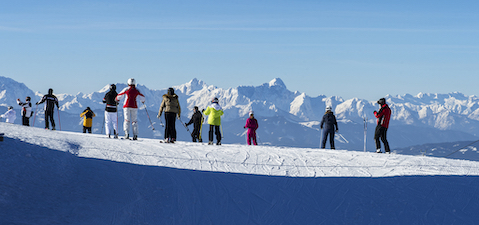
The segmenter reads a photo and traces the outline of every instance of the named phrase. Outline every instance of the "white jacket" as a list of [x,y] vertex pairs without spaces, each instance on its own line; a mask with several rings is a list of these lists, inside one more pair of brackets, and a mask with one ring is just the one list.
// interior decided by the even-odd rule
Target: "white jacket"
[[12,109],[10,110],[9,110],[5,113],[2,115],[0,115],[1,118],[6,118],[6,122],[9,123],[14,123],[14,121],[16,118],[16,112]]

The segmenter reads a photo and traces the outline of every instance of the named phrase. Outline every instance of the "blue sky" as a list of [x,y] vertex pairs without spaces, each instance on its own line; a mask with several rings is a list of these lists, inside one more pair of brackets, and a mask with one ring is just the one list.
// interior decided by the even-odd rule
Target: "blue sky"
[[479,18],[477,1],[267,1],[30,1],[3,1],[0,8],[0,75],[10,77],[25,84],[35,91],[45,92],[51,87],[58,93],[94,92],[110,83],[125,82],[131,77],[152,89],[159,89],[188,82],[195,77],[209,84],[224,88],[246,85],[258,86],[279,76],[290,90],[304,92],[313,97],[319,95],[340,96],[346,99],[356,97],[374,101],[388,94],[446,93],[458,91],[468,95],[479,95],[477,88],[479,65]]

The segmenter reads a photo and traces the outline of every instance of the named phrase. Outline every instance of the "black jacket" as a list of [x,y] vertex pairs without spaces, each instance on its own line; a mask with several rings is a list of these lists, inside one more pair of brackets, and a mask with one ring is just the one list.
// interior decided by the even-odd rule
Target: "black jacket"
[[46,94],[48,95],[44,95],[40,102],[36,103],[37,105],[46,102],[45,107],[44,106],[45,111],[53,111],[55,104],[59,109],[59,105],[58,100],[56,96],[52,94]]
[[199,127],[201,125],[202,121],[202,113],[200,111],[196,111],[192,116],[192,117],[188,123],[185,125],[187,126],[193,123],[194,125],[194,127]]
[[103,98],[103,103],[106,103],[106,108],[104,109],[108,112],[117,112],[117,108],[118,102],[115,100],[118,94],[116,91],[117,90],[110,90],[110,91],[106,93],[104,99]]

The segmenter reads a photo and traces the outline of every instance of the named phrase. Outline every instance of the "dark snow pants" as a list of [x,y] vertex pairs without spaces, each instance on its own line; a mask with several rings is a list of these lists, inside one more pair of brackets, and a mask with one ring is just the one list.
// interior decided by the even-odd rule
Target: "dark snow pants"
[[209,141],[212,142],[213,142],[213,132],[215,133],[217,141],[217,143],[220,143],[221,141],[221,137],[220,126],[210,125],[209,134]]
[[384,127],[380,125],[379,124],[376,128],[374,137],[376,145],[376,149],[381,149],[380,139],[382,141],[385,147],[385,152],[390,152],[389,143],[388,145],[387,136],[387,128]]
[[49,120],[50,120],[52,127],[52,129],[55,129],[55,123],[53,115],[54,117],[54,110],[46,110],[45,113],[45,128],[48,129],[49,129]]
[[165,134],[165,138],[171,139],[175,141],[176,141],[176,113],[169,112],[165,112]]
[[29,117],[22,116],[22,124],[25,126],[30,126],[29,123]]
[[201,124],[194,124],[194,128],[192,134],[191,132],[192,140],[193,142],[197,142],[197,139],[199,139],[199,142],[202,142],[202,139],[200,137],[200,130]]
[[322,149],[324,149],[326,145],[328,135],[329,135],[330,145],[331,149],[335,149],[334,139],[335,133],[334,129],[324,129],[323,132],[321,146]]

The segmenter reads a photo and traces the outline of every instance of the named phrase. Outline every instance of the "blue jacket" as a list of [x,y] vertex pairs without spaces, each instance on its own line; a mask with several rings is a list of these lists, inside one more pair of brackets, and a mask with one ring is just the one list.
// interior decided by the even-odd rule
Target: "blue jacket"
[[[338,130],[338,127],[336,119],[332,111],[327,111],[324,115],[322,119],[320,124],[320,128],[323,129],[323,127],[325,131],[331,131]],[[335,128],[337,129],[334,129]]]

